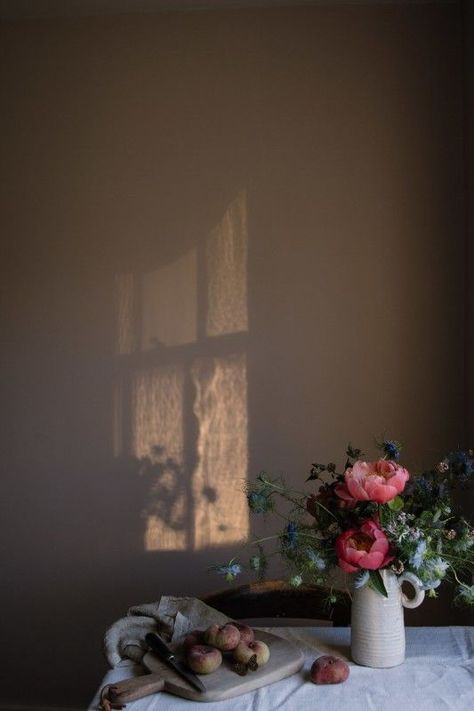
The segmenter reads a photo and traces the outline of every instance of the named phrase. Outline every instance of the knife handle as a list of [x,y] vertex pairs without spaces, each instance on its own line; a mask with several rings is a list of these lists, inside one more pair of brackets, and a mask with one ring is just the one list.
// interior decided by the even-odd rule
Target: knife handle
[[151,632],[146,634],[145,640],[149,647],[155,652],[163,659],[167,661],[174,658],[174,654],[157,634]]
[[118,682],[112,684],[108,687],[107,696],[112,703],[126,703],[163,690],[165,685],[165,681],[161,675],[157,673],[152,673]]

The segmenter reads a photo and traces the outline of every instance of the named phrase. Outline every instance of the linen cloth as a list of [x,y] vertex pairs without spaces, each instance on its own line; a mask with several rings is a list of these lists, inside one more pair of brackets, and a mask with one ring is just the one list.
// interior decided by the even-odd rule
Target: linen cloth
[[139,664],[148,647],[145,642],[145,637],[148,632],[160,632],[173,649],[173,643],[178,644],[183,635],[189,631],[200,626],[206,627],[214,623],[222,625],[229,621],[228,617],[222,613],[208,606],[197,598],[177,596],[162,596],[158,601],[134,606],[129,609],[125,617],[120,618],[107,630],[104,640],[104,653],[110,666],[115,667],[126,657]]
[[[126,704],[127,711],[187,711],[201,707],[202,711],[317,711],[453,711],[474,711],[474,627],[406,627],[406,660],[404,664],[390,669],[374,669],[353,664],[350,657],[350,628],[309,628],[273,627],[264,629],[291,641],[305,652],[305,664],[301,671],[287,678],[244,695],[217,702],[204,703],[194,702],[163,692]],[[315,685],[309,681],[309,670],[314,659],[323,654],[333,654],[349,661],[351,675],[345,683],[327,686]],[[141,668],[129,661],[123,661],[106,675],[101,686],[140,674]],[[89,708],[96,709],[99,702],[99,689]]]

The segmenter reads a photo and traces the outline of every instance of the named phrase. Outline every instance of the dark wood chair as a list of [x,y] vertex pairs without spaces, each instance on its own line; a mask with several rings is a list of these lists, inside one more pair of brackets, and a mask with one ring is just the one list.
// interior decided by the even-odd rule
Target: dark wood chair
[[286,618],[316,620],[331,622],[334,626],[347,626],[350,621],[350,597],[348,593],[341,592],[336,603],[329,607],[326,602],[328,590],[315,585],[303,585],[297,588],[291,586],[283,580],[271,580],[269,581],[247,584],[229,588],[209,594],[202,598],[205,603],[232,618],[238,620],[276,618],[282,620]]

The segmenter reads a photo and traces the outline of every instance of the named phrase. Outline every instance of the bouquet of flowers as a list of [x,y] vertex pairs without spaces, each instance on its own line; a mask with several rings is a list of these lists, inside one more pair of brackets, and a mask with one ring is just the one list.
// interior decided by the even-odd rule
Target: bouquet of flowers
[[[454,509],[453,492],[458,487],[466,487],[474,478],[474,452],[458,450],[451,452],[432,469],[413,476],[399,463],[401,446],[397,441],[385,439],[377,444],[382,454],[374,461],[364,461],[362,450],[347,446],[344,468],[339,473],[335,463],[314,463],[307,481],[311,482],[312,492],[306,493],[289,488],[282,478],[272,478],[263,471],[246,491],[249,508],[255,514],[280,516],[285,523],[280,533],[246,542],[256,547],[256,554],[250,556],[248,565],[260,578],[264,578],[269,555],[280,554],[287,567],[290,584],[297,587],[306,581],[328,587],[328,602],[335,602],[338,593],[331,584],[331,574],[336,566],[354,577],[354,587],[370,586],[383,595],[387,595],[380,569],[389,569],[397,575],[409,570],[416,575],[429,596],[436,597],[439,585],[446,579],[456,584],[455,600],[474,605],[474,528]],[[234,580],[246,566],[236,557],[227,563],[214,568],[230,582]],[[272,541],[276,545],[272,553],[266,550]]]

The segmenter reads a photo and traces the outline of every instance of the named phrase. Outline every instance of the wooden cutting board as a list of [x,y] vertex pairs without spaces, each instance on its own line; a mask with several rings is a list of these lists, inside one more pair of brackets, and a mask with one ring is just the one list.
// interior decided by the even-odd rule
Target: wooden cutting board
[[240,676],[231,669],[233,659],[225,655],[222,665],[213,673],[199,676],[206,689],[205,693],[197,691],[183,678],[151,652],[146,653],[141,662],[149,674],[113,684],[109,690],[110,701],[125,703],[159,691],[165,691],[194,701],[207,702],[222,700],[247,693],[253,690],[280,680],[300,670],[304,662],[304,655],[296,646],[280,637],[263,631],[256,630],[255,638],[265,642],[270,650],[270,658],[266,665],[253,672],[249,671],[246,676]]

